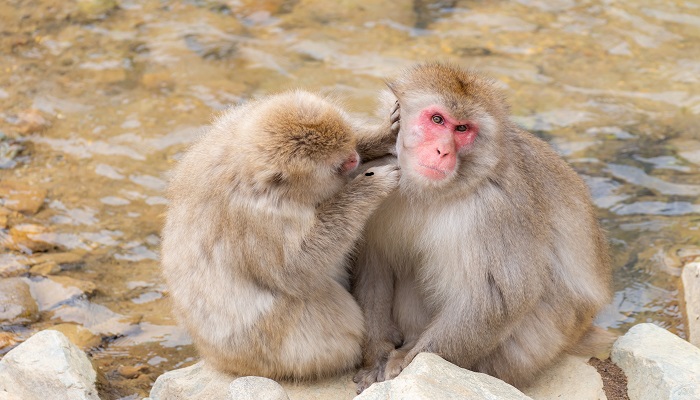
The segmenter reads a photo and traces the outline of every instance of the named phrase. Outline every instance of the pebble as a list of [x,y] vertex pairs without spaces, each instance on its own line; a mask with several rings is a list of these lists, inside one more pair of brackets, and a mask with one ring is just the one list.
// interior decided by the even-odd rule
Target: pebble
[[39,319],[37,303],[31,295],[29,285],[20,278],[6,278],[0,280],[0,323],[13,324],[17,324],[33,322]]
[[141,375],[141,373],[148,373],[148,366],[144,365],[140,365],[138,366],[120,366],[117,371],[123,377],[129,379],[134,379]]
[[[8,253],[4,254],[0,254],[0,278],[7,278],[20,276],[24,274],[28,271],[29,267],[26,263],[26,257]],[[0,238],[0,243],[2,240]]]
[[47,241],[48,229],[42,226],[34,224],[20,224],[12,227],[9,231],[9,235],[2,240],[1,244],[8,249],[19,251],[30,254],[36,252],[46,251],[53,248],[54,244]]
[[29,274],[36,276],[44,276],[53,275],[59,273],[61,270],[60,266],[54,261],[48,261],[43,263],[32,266],[29,270]]
[[18,132],[22,134],[27,135],[43,131],[50,126],[50,122],[43,116],[39,110],[33,109],[27,109],[29,110],[22,111],[18,113],[19,124],[18,128]]
[[62,333],[74,344],[83,350],[87,350],[95,348],[101,345],[102,341],[101,336],[94,334],[88,329],[80,325],[69,323],[63,323],[47,328],[49,329],[58,331]]
[[77,288],[84,293],[89,296],[94,294],[96,290],[96,286],[93,282],[82,280],[77,279],[66,276],[51,276],[49,279],[66,287],[73,287]]
[[28,265],[44,264],[42,263],[52,262],[58,264],[64,270],[75,269],[73,268],[83,263],[83,255],[71,252],[60,252],[58,253],[45,253],[30,257],[27,261]]
[[44,203],[47,193],[46,189],[34,188],[22,183],[8,180],[4,180],[0,182],[0,197],[3,207],[12,210],[22,212],[26,214],[32,215],[38,212],[41,207]]

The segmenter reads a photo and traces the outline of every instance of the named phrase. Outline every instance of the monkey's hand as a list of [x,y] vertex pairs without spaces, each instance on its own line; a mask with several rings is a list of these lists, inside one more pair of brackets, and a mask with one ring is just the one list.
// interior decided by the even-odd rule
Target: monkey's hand
[[353,184],[361,186],[368,191],[367,195],[379,199],[383,199],[389,195],[398,185],[400,174],[398,166],[391,164],[369,168],[364,174],[359,175],[355,178]]
[[390,115],[390,129],[393,136],[396,137],[398,134],[400,127],[400,105],[397,99],[392,108]]
[[395,349],[403,343],[403,336],[399,329],[393,323],[386,327],[388,330],[385,340],[378,340],[375,338],[368,338],[369,342],[364,347],[365,366],[358,371],[352,379],[357,385],[357,393],[359,394],[375,382],[380,382],[391,378],[386,377],[388,355],[392,354],[398,350]]

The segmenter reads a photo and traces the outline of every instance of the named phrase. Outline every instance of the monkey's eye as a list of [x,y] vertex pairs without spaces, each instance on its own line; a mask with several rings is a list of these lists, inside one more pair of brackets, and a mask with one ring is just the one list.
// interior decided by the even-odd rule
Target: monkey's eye
[[468,130],[468,126],[466,125],[459,125],[454,128],[458,131],[463,132],[464,132]]
[[432,116],[432,121],[436,124],[442,124],[444,120],[441,116],[436,114]]

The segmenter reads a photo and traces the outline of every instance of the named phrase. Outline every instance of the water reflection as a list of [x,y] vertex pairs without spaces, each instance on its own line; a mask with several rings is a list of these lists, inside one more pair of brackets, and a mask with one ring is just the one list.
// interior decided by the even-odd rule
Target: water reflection
[[[200,0],[183,2],[168,1],[66,2],[41,1],[0,7],[2,21],[0,73],[0,180],[17,180],[48,192],[37,213],[14,213],[15,201],[0,196],[0,238],[9,235],[9,228],[25,224],[47,228],[33,235],[49,255],[80,252],[81,262],[63,265],[55,276],[31,276],[28,280],[41,309],[39,321],[28,326],[1,327],[23,341],[32,331],[67,322],[87,327],[101,342],[91,353],[122,396],[146,395],[152,382],[162,371],[195,362],[193,349],[168,312],[168,303],[157,261],[168,170],[220,109],[258,95],[301,86],[339,98],[353,114],[366,115],[373,111],[375,94],[396,71],[417,61],[444,60],[483,71],[497,79],[509,96],[515,121],[550,142],[587,181],[611,243],[615,267],[615,300],[598,320],[605,327],[622,330],[634,323],[652,321],[684,336],[685,326],[678,304],[678,267],[700,255],[700,202],[700,142],[697,124],[700,106],[700,5],[696,2],[647,0],[629,3],[525,0],[512,2],[428,1],[416,0],[343,2],[267,0],[261,2]],[[28,275],[34,257],[15,250],[0,254],[0,276]],[[149,365],[143,379],[128,378],[117,373],[120,365]],[[93,284],[94,288],[68,285],[52,277],[66,277]]]

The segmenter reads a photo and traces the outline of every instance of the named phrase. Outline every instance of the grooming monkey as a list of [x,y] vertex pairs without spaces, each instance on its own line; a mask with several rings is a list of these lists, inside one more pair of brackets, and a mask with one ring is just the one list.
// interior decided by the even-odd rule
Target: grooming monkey
[[416,66],[388,84],[400,103],[400,127],[396,147],[401,174],[399,189],[390,195],[368,221],[364,243],[359,252],[353,292],[364,312],[368,335],[363,347],[364,366],[355,377],[360,392],[374,382],[393,378],[421,352],[433,352],[462,367],[492,375],[520,387],[528,383],[563,352],[593,355],[610,343],[611,334],[592,326],[593,317],[611,298],[611,270],[606,240],[597,220],[587,187],[572,169],[546,143],[511,123],[503,95],[490,80],[452,66],[436,63]]
[[376,167],[350,181],[349,175],[360,162],[356,146],[368,157],[385,154],[395,139],[389,121],[378,127],[356,126],[338,106],[307,92],[295,91],[272,96],[231,109],[221,115],[207,134],[187,152],[176,168],[169,186],[169,203],[162,241],[162,265],[176,315],[186,328],[204,359],[219,370],[238,375],[257,375],[277,379],[311,379],[344,371],[357,365],[361,358],[361,344],[365,330],[362,312],[349,292],[346,259],[360,236],[368,217],[398,184],[399,172],[395,166]]

